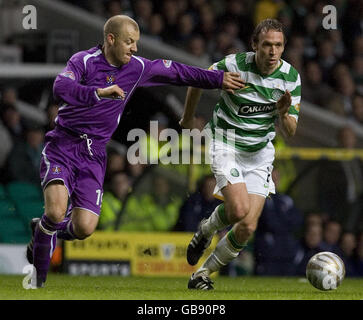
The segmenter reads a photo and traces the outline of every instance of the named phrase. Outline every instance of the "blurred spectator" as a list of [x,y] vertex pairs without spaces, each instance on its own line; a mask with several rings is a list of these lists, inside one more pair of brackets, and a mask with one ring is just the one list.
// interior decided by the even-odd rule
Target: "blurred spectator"
[[254,24],[256,25],[263,20],[268,18],[272,19],[276,19],[280,10],[285,6],[284,1],[280,0],[258,0],[256,4],[254,18]]
[[317,56],[318,62],[322,70],[324,80],[328,80],[330,71],[336,63],[337,59],[334,52],[334,42],[329,39],[325,38],[318,43],[318,48],[317,50],[318,54]]
[[1,177],[0,182],[4,182],[3,179],[6,173],[2,173],[3,168],[6,162],[6,160],[9,154],[13,147],[13,144],[11,136],[7,129],[3,124],[1,120],[0,121],[0,146],[1,144],[0,153],[0,175]]
[[305,227],[306,230],[312,226],[317,226],[322,227],[324,222],[324,219],[323,214],[314,212],[309,212],[311,213],[306,214],[304,221]]
[[172,43],[176,46],[185,48],[189,40],[193,37],[194,33],[193,34],[194,28],[194,20],[192,15],[188,13],[184,14],[179,17],[177,27],[177,31],[175,35],[174,40]]
[[299,34],[297,34],[291,36],[291,40],[287,43],[287,46],[289,50],[293,50],[295,53],[296,54],[302,58],[304,55],[305,44],[305,40],[303,36]]
[[45,127],[45,132],[47,132],[54,129],[55,127],[55,120],[58,114],[58,105],[53,103],[51,103],[48,107],[46,111],[47,111],[47,124]]
[[129,197],[126,203],[126,207],[124,212],[122,215],[119,230],[128,231],[171,231],[177,222],[181,200],[178,196],[171,195],[170,184],[168,180],[162,176],[158,175],[153,178],[152,189],[146,193],[140,194],[134,194]]
[[216,23],[216,18],[212,6],[208,4],[202,4],[204,5],[200,6],[199,13],[199,22],[196,27],[196,32],[201,35],[202,35],[208,45],[210,45],[214,39],[216,31],[217,26]]
[[304,21],[304,34],[303,32],[304,40],[304,56],[309,59],[313,59],[315,58],[317,54],[317,50],[316,46],[315,41],[314,41],[320,26],[321,21],[319,19],[316,14],[312,13],[309,13],[306,17]]
[[136,182],[142,175],[147,167],[147,165],[139,163],[139,162],[135,164],[130,164],[128,161],[127,164],[126,171],[130,178],[132,184]]
[[154,14],[150,17],[150,21],[149,28],[147,34],[153,38],[153,39],[158,41],[162,41],[162,34],[164,27],[164,21],[162,15],[158,14]]
[[122,171],[126,172],[127,162],[126,158],[126,154],[122,154],[116,151],[112,150],[108,152],[107,159],[107,165],[105,179],[105,183],[106,185],[111,181],[114,174],[118,172]]
[[131,186],[129,178],[126,173],[122,171],[117,171],[119,172],[114,172],[111,178],[110,185],[109,189],[104,192],[102,200],[101,212],[99,221],[98,228],[102,230],[115,230],[115,225],[117,218],[121,211],[126,197],[129,191]]
[[311,257],[317,253],[323,251],[327,251],[328,248],[324,245],[323,241],[323,235],[322,226],[316,224],[313,225],[306,225],[306,227],[303,238],[300,243],[299,247],[295,255],[294,262],[296,275],[301,276],[305,276],[306,266]]
[[355,56],[362,56],[363,54],[363,35],[361,35],[354,38],[353,43],[353,47],[352,54],[353,58]]
[[205,65],[207,65],[212,64],[210,60],[209,55],[206,50],[206,44],[204,38],[198,35],[194,35],[189,41],[187,47],[187,51],[191,54],[202,60]]
[[[277,192],[286,193],[295,179],[297,174],[294,161],[291,159],[287,160],[283,160],[275,159],[274,166],[279,174],[278,180],[279,182],[276,188]],[[274,146],[277,153],[282,152],[289,147],[285,140],[284,136],[278,124],[275,127],[276,131],[276,135],[273,141]],[[293,192],[295,190],[288,190]]]
[[343,42],[342,38],[342,34],[340,29],[331,29],[333,30],[329,30],[328,35],[333,44],[333,49],[335,57],[339,58],[344,58],[345,50],[344,42]]
[[328,101],[329,109],[335,113],[347,117],[351,117],[353,112],[352,103],[353,96],[355,92],[355,85],[351,75],[343,74],[337,79],[336,84],[337,94],[333,95],[333,97]]
[[156,13],[151,16],[150,19],[149,29],[145,33],[147,34],[155,40],[160,41],[162,41],[163,40],[162,35],[164,28],[164,20],[161,14]]
[[253,12],[251,12],[252,6],[253,6],[253,2],[246,0],[226,0],[225,11],[223,14],[218,17],[218,25],[222,25],[225,21],[233,21],[238,24],[239,30],[239,37],[246,45],[250,45],[251,37],[254,27],[253,16]]
[[293,20],[294,22],[292,30],[294,32],[299,32],[304,29],[304,25],[305,21],[309,14],[313,12],[313,8],[314,0],[299,0],[295,1],[291,4],[293,13]]
[[153,12],[153,4],[151,0],[137,0],[135,1],[134,2],[134,8],[135,18],[137,22],[139,25],[140,30],[142,33],[146,33],[150,32],[151,23],[151,19]]
[[180,231],[194,232],[197,231],[200,221],[205,218],[208,218],[213,211],[222,201],[215,199],[213,195],[214,188],[216,183],[213,175],[208,175],[203,178],[197,191],[189,196],[185,201],[181,207],[179,213],[179,218],[175,230]]
[[354,119],[358,124],[363,125],[363,95],[359,94],[355,94],[353,97],[352,102],[353,113]]
[[211,51],[212,61],[219,61],[223,59],[227,54],[228,56],[228,49],[230,49],[233,45],[233,39],[231,35],[227,33],[222,31],[217,34],[216,38],[215,45]]
[[178,6],[176,0],[164,0],[162,3],[161,13],[162,13],[165,22],[165,26],[163,34],[163,40],[167,42],[172,42],[174,39],[176,32],[177,34],[177,29],[179,14],[180,14]]
[[225,21],[222,25],[220,30],[230,35],[232,40],[232,46],[236,48],[239,52],[243,52],[247,49],[245,44],[239,38],[239,28],[238,24],[234,21]]
[[38,185],[40,183],[39,172],[40,161],[42,154],[43,145],[44,141],[44,130],[37,126],[29,126],[26,130],[24,142],[20,142],[14,145],[14,147],[9,155],[7,162],[7,166],[9,178],[11,180],[21,181],[33,183]]
[[341,252],[342,253],[340,257],[341,257],[345,265],[346,272],[346,276],[350,277],[351,276],[357,276],[357,272],[355,262],[355,251],[357,244],[356,238],[354,233],[348,232],[344,232],[342,235],[339,245]]
[[349,51],[352,49],[352,44],[353,44],[352,40],[358,36],[362,36],[363,30],[361,21],[363,13],[363,8],[361,0],[350,0],[348,5],[345,8],[344,13],[341,20],[341,25],[343,37],[346,46]]
[[[317,176],[318,196],[321,209],[329,214],[330,218],[339,222],[346,228],[345,223],[350,219],[349,217],[354,207],[359,205],[360,200],[363,189],[363,169],[362,164],[359,160],[355,158],[351,160],[341,161],[334,161],[322,160],[318,170]],[[339,130],[337,139],[338,143],[338,147],[346,149],[352,149],[356,148],[356,143],[357,139],[354,131],[349,125]]]
[[[255,273],[258,275],[277,275],[286,276],[295,274],[295,268],[293,263],[298,245],[298,242],[296,234],[303,225],[303,215],[295,205],[292,198],[282,193],[276,192],[276,194],[272,194],[270,198],[266,200],[258,225],[255,235],[254,242],[255,262],[256,260]],[[275,168],[272,174],[275,185],[279,185],[279,173]]]
[[342,231],[342,229],[341,225],[337,221],[331,220],[326,222],[324,226],[323,237],[324,243],[329,251],[339,255],[341,254],[341,251],[339,247],[339,243]]
[[352,65],[352,73],[353,79],[357,87],[357,91],[362,95],[363,95],[363,55],[359,55],[361,56],[356,56],[353,58]]
[[283,59],[284,59],[294,66],[295,69],[301,74],[303,74],[303,57],[296,49],[292,48],[288,48],[284,53],[283,55]]
[[1,118],[4,125],[10,134],[13,142],[15,143],[23,139],[24,137],[24,126],[23,121],[19,112],[13,104],[3,104],[1,107]]
[[107,19],[115,15],[117,15],[124,14],[122,6],[122,1],[120,0],[107,0],[109,1],[105,2],[106,12],[106,17]]
[[325,108],[329,108],[327,102],[330,99],[334,92],[331,87],[327,85],[325,81],[323,81],[321,69],[319,65],[316,61],[310,61],[305,64],[305,67],[302,79],[303,84],[302,85],[304,92],[304,99]]

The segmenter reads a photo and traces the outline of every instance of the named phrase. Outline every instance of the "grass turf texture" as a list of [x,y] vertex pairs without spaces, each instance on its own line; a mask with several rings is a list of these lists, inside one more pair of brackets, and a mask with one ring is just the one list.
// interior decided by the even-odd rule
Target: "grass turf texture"
[[346,278],[336,290],[326,292],[315,289],[305,279],[299,278],[267,277],[241,277],[233,278],[220,276],[214,279],[215,283],[215,290],[210,291],[188,290],[187,286],[188,278],[166,278],[134,277],[107,276],[99,277],[62,275],[58,274],[49,274],[45,288],[34,290],[25,290],[22,285],[23,276],[0,275],[0,300],[61,300],[65,299],[70,300],[186,300],[307,300],[363,300],[363,279]]

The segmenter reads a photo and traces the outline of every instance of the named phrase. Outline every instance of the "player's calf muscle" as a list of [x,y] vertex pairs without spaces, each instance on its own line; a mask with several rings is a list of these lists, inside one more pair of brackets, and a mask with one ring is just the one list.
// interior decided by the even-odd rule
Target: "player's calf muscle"
[[68,197],[67,191],[64,185],[58,184],[49,184],[44,191],[45,209],[45,213],[48,218],[55,223],[62,222],[66,214]]

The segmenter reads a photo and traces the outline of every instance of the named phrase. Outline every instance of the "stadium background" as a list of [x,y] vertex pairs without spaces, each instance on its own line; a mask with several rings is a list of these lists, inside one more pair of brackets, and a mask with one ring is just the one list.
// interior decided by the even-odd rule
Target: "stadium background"
[[[249,38],[256,23],[265,17],[277,18],[285,24],[288,40],[283,57],[300,72],[302,79],[302,100],[299,124],[296,136],[288,141],[279,133],[275,143],[279,195],[268,201],[255,236],[237,260],[222,272],[227,275],[303,275],[307,260],[316,252],[326,250],[337,252],[345,261],[348,277],[363,276],[363,150],[363,37],[362,30],[363,10],[361,1],[325,1],[297,0],[293,1],[245,0],[211,1],[195,0],[131,1],[125,0],[59,1],[35,0],[31,2],[37,13],[37,29],[24,30],[22,22],[26,15],[21,11],[30,2],[19,0],[0,0],[0,90],[1,94],[0,155],[1,178],[0,195],[0,273],[21,273],[24,265],[24,248],[30,238],[29,219],[43,213],[43,201],[39,186],[38,169],[45,132],[52,128],[57,107],[52,100],[52,82],[72,53],[102,44],[102,26],[107,18],[116,14],[127,14],[137,20],[142,32],[138,54],[150,59],[160,58],[171,59],[193,65],[207,67],[227,54],[250,49]],[[99,232],[84,242],[59,243],[52,262],[52,271],[79,274],[189,275],[192,270],[184,260],[186,246],[202,215],[210,213],[217,203],[210,197],[214,182],[207,165],[186,165],[131,165],[126,162],[127,134],[133,127],[148,130],[150,120],[158,120],[159,128],[168,127],[180,131],[178,124],[182,110],[186,88],[168,87],[154,89],[138,89],[128,106],[108,148],[109,159]],[[211,117],[218,91],[204,92],[198,111],[200,127]],[[326,30],[322,27],[323,7],[329,4],[337,8],[337,30]],[[155,144],[154,137],[150,134],[144,143]],[[151,157],[162,156],[153,147]]]

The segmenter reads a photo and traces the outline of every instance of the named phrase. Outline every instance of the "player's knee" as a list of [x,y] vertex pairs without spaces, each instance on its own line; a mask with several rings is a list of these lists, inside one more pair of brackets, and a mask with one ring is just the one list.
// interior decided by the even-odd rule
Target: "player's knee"
[[234,221],[237,222],[242,220],[246,217],[248,213],[250,208],[248,203],[237,203],[233,205],[232,205],[230,209],[231,211],[231,216],[232,216]]
[[46,211],[46,216],[54,223],[59,223],[63,221],[66,213],[66,210],[60,206],[53,206]]
[[93,234],[94,230],[94,228],[90,226],[84,225],[80,225],[80,226],[75,225],[74,228],[74,232],[77,237],[79,240],[83,240],[87,238]]
[[257,225],[254,223],[249,222],[243,223],[242,221],[241,226],[241,230],[244,234],[246,238],[250,238],[254,233],[256,231]]

